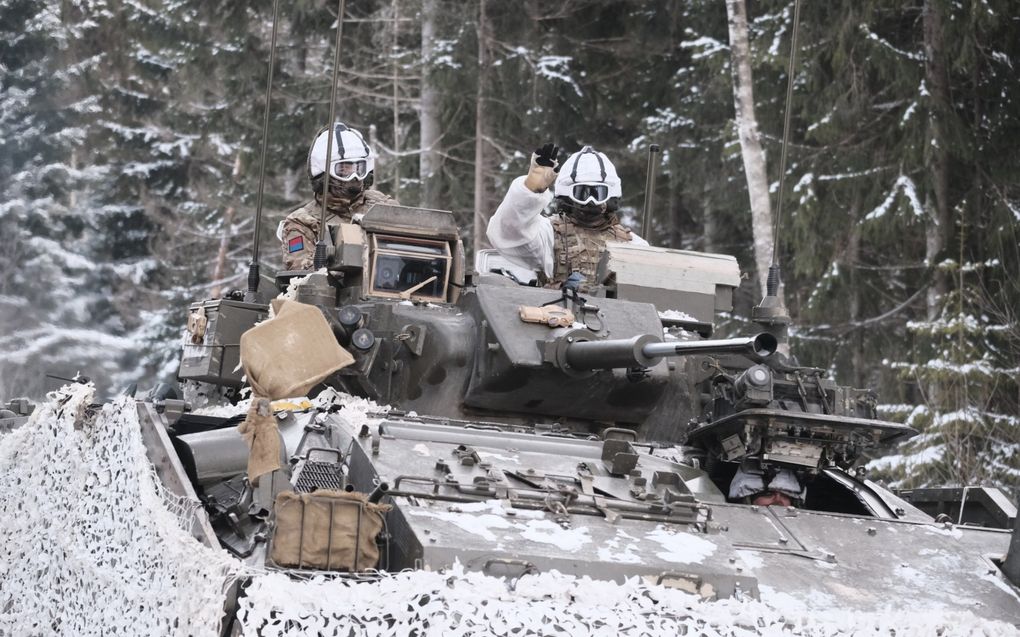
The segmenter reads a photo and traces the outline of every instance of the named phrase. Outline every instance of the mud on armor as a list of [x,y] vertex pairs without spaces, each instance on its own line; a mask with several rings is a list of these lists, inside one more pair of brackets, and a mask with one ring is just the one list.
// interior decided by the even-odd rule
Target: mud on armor
[[629,229],[618,223],[597,228],[579,226],[560,214],[552,219],[554,234],[554,269],[552,279],[545,284],[546,287],[557,288],[567,279],[572,272],[579,272],[587,279],[581,290],[586,290],[595,283],[596,270],[602,253],[608,241],[629,242],[633,239]]

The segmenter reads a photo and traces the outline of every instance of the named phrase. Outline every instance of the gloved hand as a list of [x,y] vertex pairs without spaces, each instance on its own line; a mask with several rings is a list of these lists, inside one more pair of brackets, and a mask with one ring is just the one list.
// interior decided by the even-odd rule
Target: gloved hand
[[559,168],[559,162],[557,158],[559,147],[550,142],[535,150],[532,156],[528,174],[525,179],[524,185],[533,192],[540,193],[548,189],[555,181]]

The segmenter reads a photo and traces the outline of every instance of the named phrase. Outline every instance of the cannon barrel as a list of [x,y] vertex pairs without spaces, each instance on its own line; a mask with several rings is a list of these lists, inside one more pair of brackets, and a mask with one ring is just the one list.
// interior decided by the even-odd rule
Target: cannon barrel
[[711,340],[652,343],[644,347],[643,352],[646,356],[653,357],[676,355],[701,354],[716,354],[731,353],[749,355],[759,358],[768,356],[775,352],[778,346],[776,337],[768,333],[763,332],[754,336]]
[[695,341],[661,342],[651,335],[641,335],[626,339],[615,339],[596,341],[577,340],[568,344],[564,353],[565,362],[571,369],[582,370],[646,367],[654,365],[659,358],[670,356],[734,353],[746,355],[758,359],[774,353],[778,344],[774,336],[767,333],[761,333],[751,337]]

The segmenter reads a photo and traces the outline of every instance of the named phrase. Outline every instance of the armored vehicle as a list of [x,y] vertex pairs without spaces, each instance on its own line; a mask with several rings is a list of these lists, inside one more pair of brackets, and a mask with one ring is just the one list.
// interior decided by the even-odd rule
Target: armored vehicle
[[[494,254],[482,255],[469,273],[456,225],[448,212],[378,205],[354,223],[335,227],[325,269],[277,275],[283,301],[223,299],[193,303],[179,374],[185,392],[158,390],[138,404],[151,456],[168,488],[204,503],[194,534],[247,560],[293,573],[446,568],[455,565],[511,579],[546,570],[619,581],[636,576],[707,598],[791,596],[807,608],[845,607],[873,612],[912,605],[977,611],[985,617],[1015,622],[1020,613],[1016,587],[1000,570],[1017,512],[999,499],[999,529],[968,525],[963,517],[936,520],[912,502],[869,480],[861,465],[870,449],[914,435],[910,427],[878,419],[873,392],[846,387],[780,353],[785,327],[775,312],[762,311],[758,335],[720,339],[713,333],[716,311],[729,309],[740,275],[733,257],[610,243],[591,292],[524,286]],[[780,473],[794,477],[804,490],[791,506],[763,506],[728,497],[735,476],[749,470],[765,484]],[[199,404],[238,400],[270,374],[300,377],[311,398],[255,391],[265,407],[226,417]],[[269,470],[252,470],[256,454]]]

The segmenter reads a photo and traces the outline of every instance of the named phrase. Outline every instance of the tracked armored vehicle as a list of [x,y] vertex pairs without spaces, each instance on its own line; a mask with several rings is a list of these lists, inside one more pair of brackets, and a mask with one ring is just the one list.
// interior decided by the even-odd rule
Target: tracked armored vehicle
[[[225,417],[197,404],[241,398],[247,386],[238,354],[252,327],[286,320],[283,310],[272,320],[268,303],[224,299],[194,303],[179,373],[186,399],[164,388],[138,404],[151,456],[166,486],[205,504],[194,534],[248,561],[292,573],[449,568],[455,564],[512,580],[524,574],[550,570],[619,581],[636,576],[707,598],[791,596],[806,607],[879,611],[912,606],[972,610],[979,603],[981,616],[1015,622],[1020,613],[1016,588],[999,569],[1012,537],[1009,530],[938,521],[913,503],[868,480],[861,466],[868,450],[915,434],[909,427],[877,419],[875,394],[838,385],[818,369],[803,367],[776,351],[784,326],[762,319],[763,332],[744,338],[715,339],[714,312],[728,309],[739,275],[733,257],[610,244],[591,293],[530,287],[504,275],[496,255],[482,255],[479,272],[468,272],[453,215],[439,211],[378,205],[357,221],[335,229],[327,267],[318,271],[281,273],[276,282],[292,303],[315,308],[327,335],[349,355],[348,365],[324,375],[305,398],[272,396],[273,431],[277,469],[250,480],[250,451],[238,430],[244,414]],[[789,470],[807,487],[800,506],[762,506],[728,501],[730,481],[749,462],[766,475]],[[277,361],[300,356],[305,333],[270,343],[284,349]],[[999,499],[998,527],[1015,525],[1015,510]],[[966,522],[963,507],[951,522]]]

